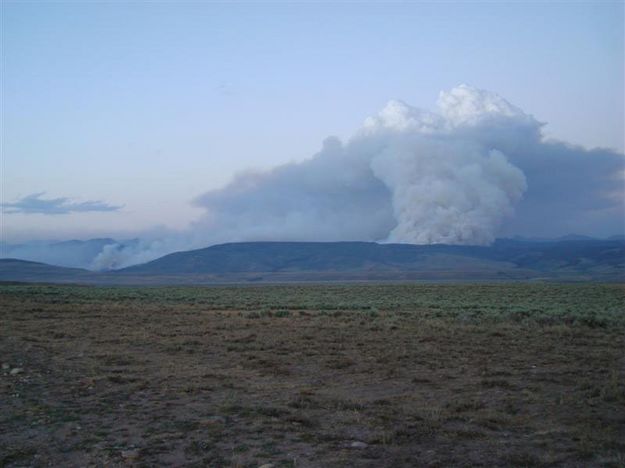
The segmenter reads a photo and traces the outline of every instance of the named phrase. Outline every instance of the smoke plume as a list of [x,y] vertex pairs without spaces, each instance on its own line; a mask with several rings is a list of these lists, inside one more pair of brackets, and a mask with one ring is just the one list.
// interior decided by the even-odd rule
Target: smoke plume
[[494,93],[462,85],[440,94],[437,112],[428,112],[399,101],[390,101],[379,114],[367,119],[359,130],[345,143],[334,137],[327,138],[319,152],[303,162],[286,164],[265,172],[251,171],[237,175],[225,187],[202,194],[193,202],[207,213],[186,232],[163,239],[145,240],[132,246],[107,245],[92,263],[93,268],[115,268],[150,260],[171,251],[203,247],[216,243],[261,240],[314,240],[323,241],[356,240],[426,244],[436,243],[487,245],[499,235],[553,236],[576,232],[609,235],[623,232],[623,155],[607,149],[587,149],[545,139],[541,131],[543,124]]
[[201,195],[195,202],[206,209],[207,217],[196,227],[205,232],[215,231],[215,241],[274,240],[368,240],[408,243],[486,244],[491,243],[502,221],[511,215],[526,189],[526,180],[521,170],[508,161],[505,153],[475,137],[478,127],[540,126],[535,121],[497,96],[462,86],[440,96],[441,114],[425,112],[398,101],[392,101],[376,116],[366,120],[361,130],[343,145],[337,138],[328,138],[319,153],[303,163],[285,165],[265,173],[248,173],[237,176],[227,187]]
[[400,101],[390,101],[379,114],[367,119],[360,130],[344,143],[334,137],[326,139],[320,152],[303,162],[286,164],[266,172],[251,171],[237,175],[226,187],[200,195],[193,203],[205,209],[206,215],[194,224],[189,232],[169,240],[148,242],[146,249],[107,248],[115,254],[101,253],[94,266],[107,267],[112,256],[116,267],[154,258],[168,251],[205,246],[215,243],[260,240],[357,240],[425,244],[437,243],[487,245],[499,234],[556,235],[579,232],[586,222],[613,234],[623,231],[623,156],[611,150],[600,149],[590,150],[543,138],[541,131],[543,124],[494,93],[463,85],[446,92],[441,92],[436,113],[412,107]]

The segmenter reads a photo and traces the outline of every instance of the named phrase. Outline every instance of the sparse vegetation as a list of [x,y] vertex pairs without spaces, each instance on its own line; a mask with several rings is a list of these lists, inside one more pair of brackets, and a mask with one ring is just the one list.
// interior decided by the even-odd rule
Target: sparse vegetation
[[9,285],[0,286],[0,361],[5,364],[0,377],[0,466],[105,464],[239,466],[407,466],[492,465],[525,466],[621,466],[625,455],[625,289],[622,285],[486,284],[469,285],[389,284],[385,285],[304,285],[245,287],[180,287],[152,288]]

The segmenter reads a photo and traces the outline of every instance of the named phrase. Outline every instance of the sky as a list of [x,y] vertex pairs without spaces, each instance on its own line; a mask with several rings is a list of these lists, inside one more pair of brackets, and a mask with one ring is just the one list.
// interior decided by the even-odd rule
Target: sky
[[[624,2],[439,2],[363,3],[233,2],[2,2],[2,240],[6,242],[110,236],[119,238],[201,229],[216,208],[209,194],[230,187],[250,170],[268,171],[289,163],[299,163],[322,151],[324,139],[333,135],[346,142],[360,131],[366,118],[377,115],[393,99],[435,111],[439,95],[464,84],[499,95],[542,124],[542,137],[591,149],[599,147],[624,152]],[[560,224],[559,230],[604,235],[620,223],[591,226],[582,219]],[[567,234],[537,227],[517,230],[523,234]],[[526,193],[519,189],[519,198],[531,196],[532,179]]]

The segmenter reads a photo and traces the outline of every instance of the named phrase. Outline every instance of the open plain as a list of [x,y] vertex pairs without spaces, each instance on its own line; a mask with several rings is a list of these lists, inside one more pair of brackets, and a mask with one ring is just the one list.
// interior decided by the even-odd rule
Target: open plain
[[289,285],[135,288],[4,284],[0,288],[0,466],[325,466],[624,466],[625,460],[625,286],[614,284],[535,284],[445,284]]

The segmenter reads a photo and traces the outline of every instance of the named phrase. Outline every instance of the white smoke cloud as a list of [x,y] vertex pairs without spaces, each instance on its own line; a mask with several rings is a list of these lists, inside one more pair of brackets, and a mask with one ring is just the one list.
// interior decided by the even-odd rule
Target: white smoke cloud
[[368,118],[358,132],[344,143],[334,137],[327,138],[320,152],[303,162],[286,164],[265,172],[251,171],[237,175],[225,187],[200,195],[194,202],[207,213],[186,232],[139,242],[129,246],[107,245],[90,266],[98,269],[117,268],[150,260],[167,253],[226,242],[265,240],[313,240],[322,241],[359,240],[427,244],[434,243],[486,245],[500,234],[559,235],[574,232],[615,234],[623,232],[623,155],[604,149],[590,150],[543,138],[541,131],[543,124],[494,93],[463,85],[440,94],[437,113],[421,110],[399,101],[390,101],[378,115]]
[[185,244],[179,244],[174,236],[171,240],[139,240],[124,244],[117,243],[104,246],[102,249],[89,264],[89,268],[97,271],[118,269],[133,264],[145,263],[161,255],[160,253],[168,253],[177,250],[178,245],[182,246]]
[[513,206],[521,197],[526,187],[525,178],[522,172],[508,162],[503,154],[495,150],[489,151],[463,143],[410,141],[403,144],[396,142],[372,161],[372,168],[375,175],[386,183],[392,193],[393,211],[397,224],[386,240],[399,243],[430,244],[434,243],[488,245],[494,240],[496,231],[503,218],[513,213]]
[[408,243],[487,244],[493,241],[498,228],[504,218],[510,215],[526,189],[524,173],[508,162],[505,154],[468,135],[476,126],[514,121],[516,126],[533,124],[534,120],[498,96],[461,85],[448,93],[442,93],[439,103],[442,113],[437,114],[417,109],[399,101],[392,101],[377,115],[366,120],[361,130],[344,145],[336,138],[327,139],[321,152],[303,163],[286,165],[265,173],[250,173],[238,176],[227,187],[200,196],[196,202],[207,210],[208,216],[197,228],[205,232],[215,230],[216,241],[271,240],[369,240]]

